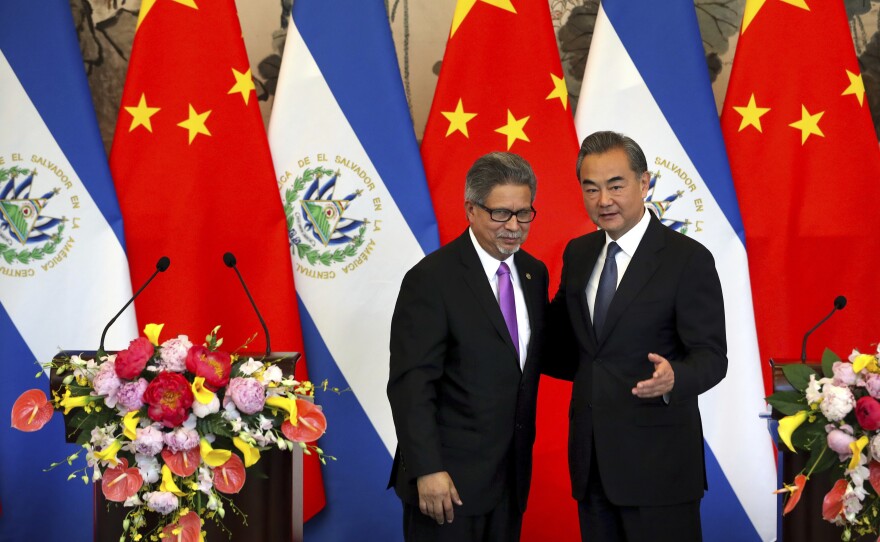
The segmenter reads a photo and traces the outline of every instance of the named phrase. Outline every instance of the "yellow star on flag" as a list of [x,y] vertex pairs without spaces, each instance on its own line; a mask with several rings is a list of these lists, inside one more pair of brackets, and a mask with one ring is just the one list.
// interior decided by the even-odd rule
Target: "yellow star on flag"
[[530,117],[529,115],[520,119],[516,119],[511,112],[507,109],[507,124],[495,130],[497,132],[507,136],[507,150],[510,150],[514,142],[518,140],[530,141],[523,129]]
[[188,130],[189,134],[189,144],[191,144],[197,134],[211,135],[205,124],[208,117],[212,113],[211,109],[203,113],[197,113],[191,104],[189,104],[189,118],[177,125]]
[[861,74],[855,74],[846,69],[847,76],[848,76],[850,84],[841,95],[849,95],[851,94],[856,96],[861,107],[863,105],[865,90],[864,83]]
[[[467,16],[478,0],[459,0],[456,5],[450,35],[451,38]],[[480,0],[482,2],[516,14],[516,10],[512,4],[512,0]]]
[[251,91],[255,91],[255,85],[252,78],[250,67],[246,72],[242,73],[233,68],[232,71],[236,81],[235,85],[228,91],[228,94],[240,93],[244,100],[245,105],[248,104]]
[[143,126],[152,134],[151,117],[161,109],[157,107],[148,107],[144,93],[142,93],[138,105],[134,107],[129,106],[123,107],[133,117],[130,125],[129,132],[133,131],[137,126]]
[[804,105],[802,105],[802,119],[793,123],[788,126],[801,130],[802,134],[802,146],[810,135],[817,135],[823,137],[825,136],[817,124],[824,114],[824,111],[818,113],[814,115],[810,114]]
[[[746,0],[746,4],[744,12],[741,34],[744,34],[747,28],[767,1],[768,0]],[[780,1],[805,10],[810,12],[810,9],[805,0],[780,0]]]
[[466,138],[469,138],[467,123],[477,115],[476,113],[468,113],[464,111],[462,101],[460,98],[455,111],[447,112],[440,111],[441,113],[450,123],[446,135],[447,138],[453,133],[457,131],[461,132]]
[[554,88],[546,98],[548,100],[556,98],[559,98],[562,104],[564,109],[567,109],[567,100],[568,96],[567,87],[564,77],[561,78],[552,73],[550,74]]
[[748,126],[753,126],[760,132],[762,132],[762,128],[760,118],[770,110],[770,108],[763,108],[756,105],[754,92],[751,96],[747,106],[734,106],[733,109],[743,117],[738,131],[741,131]]
[[[137,29],[144,20],[157,1],[158,0],[142,0],[136,28]],[[199,9],[194,0],[171,0],[180,4],[195,9]]]

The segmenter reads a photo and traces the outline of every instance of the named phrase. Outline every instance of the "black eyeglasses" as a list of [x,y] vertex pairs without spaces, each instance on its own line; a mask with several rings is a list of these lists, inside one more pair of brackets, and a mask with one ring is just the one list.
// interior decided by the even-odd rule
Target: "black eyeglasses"
[[484,210],[489,214],[492,221],[505,223],[509,221],[512,216],[516,217],[517,222],[522,223],[528,223],[534,220],[537,211],[534,208],[524,209],[517,211],[502,208],[496,209],[491,209],[479,203],[473,202],[478,206]]

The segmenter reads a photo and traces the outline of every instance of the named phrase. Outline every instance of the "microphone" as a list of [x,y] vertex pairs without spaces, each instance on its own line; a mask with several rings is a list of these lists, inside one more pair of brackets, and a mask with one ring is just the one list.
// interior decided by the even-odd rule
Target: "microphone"
[[231,268],[235,271],[246,294],[263,328],[266,338],[266,356],[268,357],[271,353],[269,330],[258,309],[255,302],[250,293],[241,274],[236,266],[237,261],[234,255],[230,252],[226,252],[223,256],[223,261],[226,266]]
[[106,325],[102,333],[100,341],[99,352],[104,352],[104,342],[106,334],[110,327],[125,310],[153,279],[158,273],[166,271],[170,265],[170,260],[167,256],[163,256],[156,262],[156,270],[141,287],[112,319]]
[[806,356],[806,348],[808,337],[813,332],[833,315],[836,311],[844,308],[847,303],[847,298],[841,295],[836,297],[834,301],[834,306],[830,313],[826,316],[804,335],[802,346],[801,362],[805,364]]

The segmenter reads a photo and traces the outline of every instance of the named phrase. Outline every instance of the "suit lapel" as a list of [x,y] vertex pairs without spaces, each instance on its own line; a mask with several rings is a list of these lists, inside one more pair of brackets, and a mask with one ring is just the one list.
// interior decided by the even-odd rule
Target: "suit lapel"
[[[514,256],[514,260],[516,267],[519,280],[525,301],[530,328],[534,332],[538,329],[539,323],[537,320],[537,308],[546,302],[546,292],[541,292],[541,285],[539,279],[539,269],[533,265],[531,261],[522,256],[522,252],[517,252]],[[526,358],[526,363],[530,362],[532,345],[535,342],[530,340]]]
[[582,334],[581,339],[585,344],[595,348],[597,341],[587,300],[586,287],[605,242],[605,235],[601,231],[587,237],[587,244],[584,251],[572,251],[571,272],[573,279],[570,291],[576,294],[578,301],[577,306],[579,310],[578,318],[584,325],[573,325],[575,333]]

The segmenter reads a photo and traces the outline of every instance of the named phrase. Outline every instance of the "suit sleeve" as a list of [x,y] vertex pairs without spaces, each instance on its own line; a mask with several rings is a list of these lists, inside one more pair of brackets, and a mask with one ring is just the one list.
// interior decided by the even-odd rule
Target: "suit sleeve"
[[571,243],[564,250],[561,280],[557,292],[549,304],[545,324],[545,337],[541,354],[541,365],[543,374],[556,378],[569,381],[574,380],[578,365],[578,352],[567,304],[567,294],[566,289],[568,266],[567,261]]
[[691,399],[710,389],[722,380],[726,374],[728,361],[727,357],[724,303],[720,282],[711,253],[703,247],[691,254],[687,269],[687,280],[678,285],[675,304],[676,324],[677,333],[684,347],[685,357],[681,360],[671,361],[675,376],[675,383],[670,395],[670,402]]
[[404,278],[392,318],[390,346],[390,372],[387,390],[397,435],[401,457],[410,481],[419,476],[445,470],[442,460],[440,441],[436,420],[437,412],[437,384],[443,374],[448,327],[444,304],[439,286],[433,283],[423,270],[414,267]]

